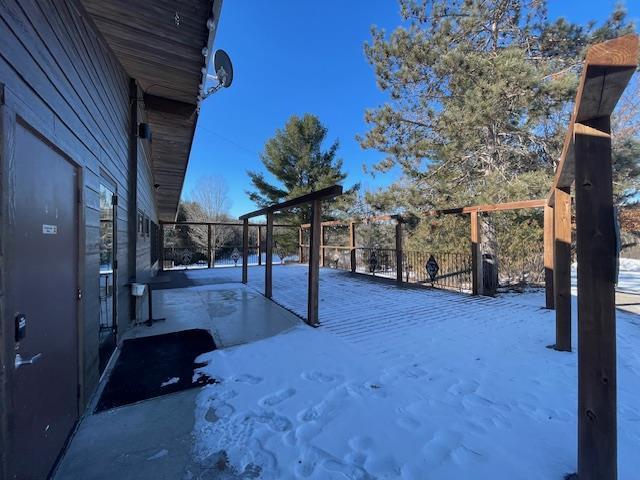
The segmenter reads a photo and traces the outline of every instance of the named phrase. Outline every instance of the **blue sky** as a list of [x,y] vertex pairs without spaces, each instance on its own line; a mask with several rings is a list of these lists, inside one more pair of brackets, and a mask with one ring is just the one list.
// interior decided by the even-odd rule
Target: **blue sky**
[[[291,114],[315,113],[329,129],[328,140],[340,139],[339,155],[344,161],[344,167],[348,175],[346,186],[360,181],[365,189],[374,189],[392,182],[398,175],[398,171],[374,177],[363,173],[362,164],[371,165],[384,156],[379,152],[362,150],[355,138],[355,134],[367,132],[364,116],[365,109],[382,104],[386,98],[376,87],[374,74],[363,53],[363,44],[370,39],[370,28],[372,24],[391,30],[400,23],[397,0],[326,0],[321,2],[308,0],[224,0],[215,46],[230,53],[234,66],[234,82],[230,88],[219,92],[204,101],[197,127],[182,196],[187,196],[199,178],[208,175],[222,175],[228,185],[232,203],[231,214],[236,216],[256,208],[247,198],[245,191],[251,187],[246,173],[248,169],[263,169],[258,156],[266,140],[282,127]],[[550,18],[563,16],[573,21],[603,20],[617,2],[613,0],[548,0]],[[640,23],[640,1],[629,0],[625,3],[631,17]]]

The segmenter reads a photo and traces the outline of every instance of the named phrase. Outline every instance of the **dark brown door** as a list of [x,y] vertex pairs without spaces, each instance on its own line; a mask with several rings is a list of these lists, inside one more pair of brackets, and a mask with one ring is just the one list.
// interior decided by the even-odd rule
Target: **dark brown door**
[[47,477],[78,418],[78,330],[77,314],[78,300],[78,235],[77,170],[60,153],[26,127],[17,123],[15,139],[15,165],[11,181],[8,246],[9,270],[9,303],[13,317],[22,317],[25,336],[15,342],[15,366],[11,388],[13,413],[10,428],[11,459],[14,466],[14,477],[20,479],[39,479]]

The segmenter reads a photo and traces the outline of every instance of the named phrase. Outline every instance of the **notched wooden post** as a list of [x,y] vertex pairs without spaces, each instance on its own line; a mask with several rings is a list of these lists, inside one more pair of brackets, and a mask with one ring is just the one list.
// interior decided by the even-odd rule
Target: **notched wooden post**
[[544,231],[543,235],[544,253],[545,291],[545,301],[547,309],[554,309],[554,288],[553,284],[554,266],[554,212],[553,207],[547,204],[544,208]]
[[315,326],[319,324],[319,275],[321,251],[322,224],[321,223],[321,200],[317,199],[312,202],[309,248],[308,299],[308,308],[307,321],[309,325]]
[[556,312],[556,342],[554,348],[559,351],[571,351],[571,200],[569,188],[555,188],[554,221],[554,301]]
[[616,334],[615,291],[617,254],[615,221],[613,204],[610,117],[602,117],[575,126],[575,148],[576,222],[578,277],[578,476],[580,480],[612,480],[617,478],[616,363]]
[[267,219],[266,230],[266,257],[265,280],[265,297],[272,298],[272,286],[273,242],[273,212],[268,212],[266,215]]
[[243,236],[242,234],[243,242],[242,265],[242,283],[246,284],[248,280],[248,268],[249,246],[249,222],[247,218],[243,222]]

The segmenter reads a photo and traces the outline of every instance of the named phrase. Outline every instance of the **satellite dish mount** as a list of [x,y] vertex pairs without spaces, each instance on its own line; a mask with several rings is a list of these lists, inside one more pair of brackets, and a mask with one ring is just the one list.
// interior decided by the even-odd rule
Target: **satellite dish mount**
[[223,88],[227,88],[232,85],[233,77],[233,67],[230,59],[227,53],[223,50],[219,49],[214,53],[214,67],[215,75],[208,74],[207,79],[217,82],[217,84],[207,89],[203,96],[203,100]]

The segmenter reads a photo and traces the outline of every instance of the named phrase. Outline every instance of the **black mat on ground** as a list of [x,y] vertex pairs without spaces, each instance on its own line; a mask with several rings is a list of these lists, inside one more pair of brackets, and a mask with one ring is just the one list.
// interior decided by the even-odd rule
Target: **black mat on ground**
[[138,338],[124,341],[120,354],[96,407],[95,412],[101,411],[116,407],[210,383],[213,381],[204,375],[194,381],[194,371],[205,364],[195,363],[195,359],[201,354],[215,349],[215,345],[209,332],[200,328],[172,333]]
[[161,276],[161,278],[153,279],[150,282],[154,291],[158,290],[168,289],[185,288],[197,285],[191,280],[184,271],[172,271],[168,272],[164,272]]

